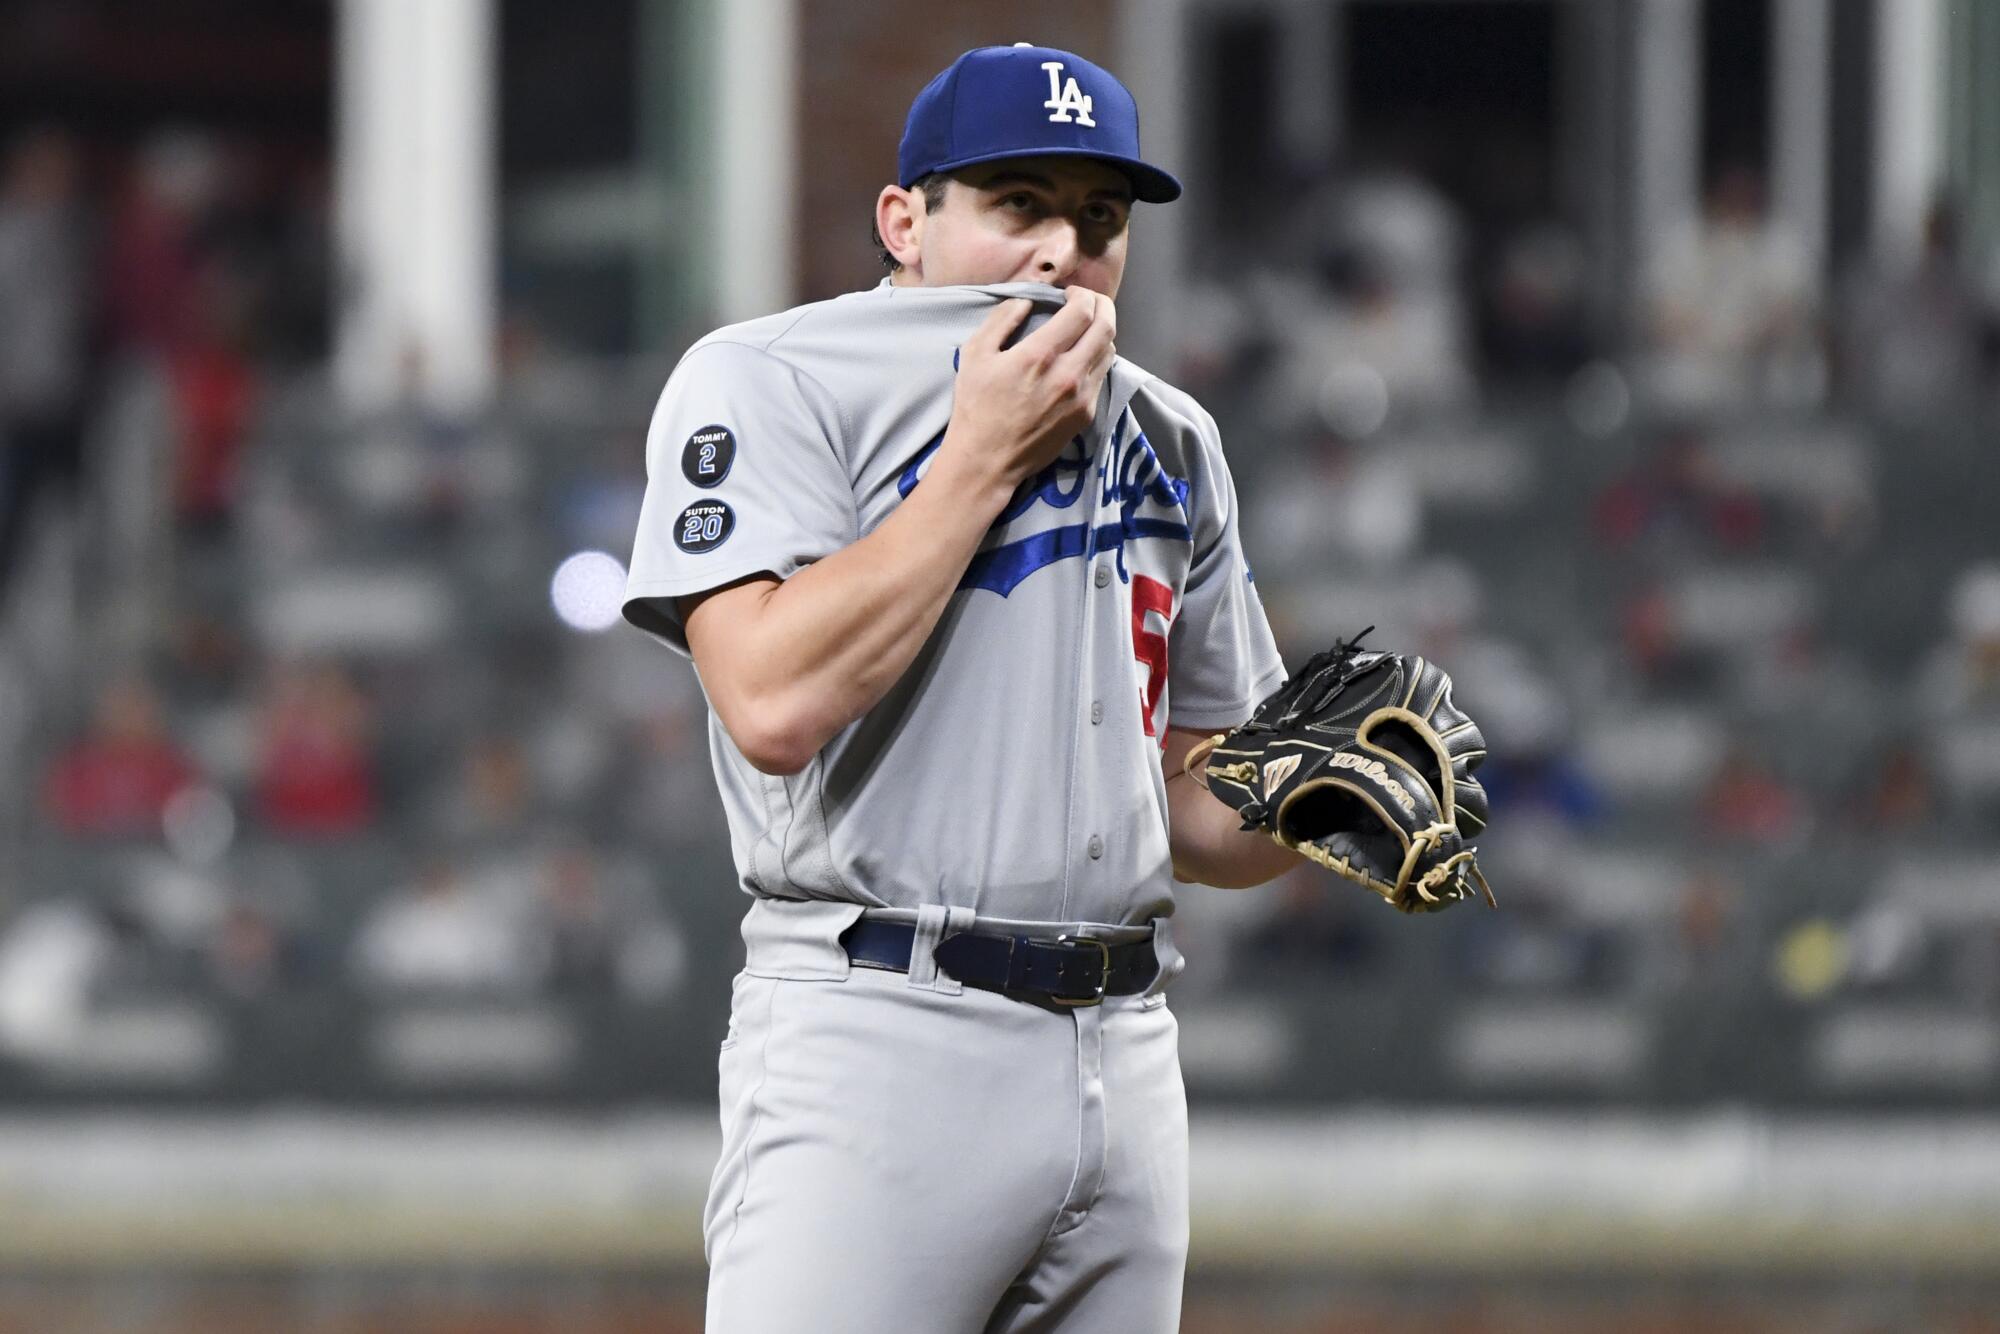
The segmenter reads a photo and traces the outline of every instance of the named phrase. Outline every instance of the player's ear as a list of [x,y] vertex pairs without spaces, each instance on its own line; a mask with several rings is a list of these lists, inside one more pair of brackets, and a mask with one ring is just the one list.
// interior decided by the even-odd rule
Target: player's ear
[[884,248],[906,271],[918,271],[921,252],[921,237],[926,211],[920,192],[891,184],[883,188],[878,198],[876,208],[876,226]]

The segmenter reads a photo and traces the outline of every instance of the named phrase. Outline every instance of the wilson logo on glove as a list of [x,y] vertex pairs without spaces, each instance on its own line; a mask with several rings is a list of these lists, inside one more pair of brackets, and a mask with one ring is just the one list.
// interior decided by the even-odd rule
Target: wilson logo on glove
[[1416,806],[1414,798],[1391,780],[1387,770],[1381,761],[1367,759],[1351,753],[1337,752],[1330,756],[1329,766],[1349,768],[1357,771],[1374,781],[1408,813],[1414,814]]

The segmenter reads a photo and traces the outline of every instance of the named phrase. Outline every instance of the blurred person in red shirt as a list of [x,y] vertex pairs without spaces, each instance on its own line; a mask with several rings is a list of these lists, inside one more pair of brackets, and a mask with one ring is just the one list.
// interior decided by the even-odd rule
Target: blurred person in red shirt
[[160,833],[163,811],[174,794],[198,780],[198,774],[168,731],[152,688],[137,678],[122,678],[107,686],[98,698],[87,733],[56,758],[46,778],[43,805],[50,820],[67,835],[90,837],[142,837]]
[[1702,823],[1708,834],[1724,839],[1772,844],[1785,842],[1801,830],[1806,812],[1798,795],[1764,764],[1746,749],[1734,748],[1725,756],[1701,797],[1700,808]]
[[213,534],[226,526],[236,498],[239,459],[257,400],[258,381],[246,349],[247,292],[225,264],[217,261],[204,266],[199,277],[189,333],[168,357],[166,366],[178,430],[174,509],[184,529]]
[[1711,551],[1742,551],[1754,549],[1765,535],[1766,518],[1759,498],[1721,476],[1713,463],[1703,431],[1689,424],[1667,430],[1648,458],[1621,473],[1600,493],[1593,505],[1593,526],[1601,543],[1616,551],[1648,542]]
[[335,837],[361,832],[375,821],[379,804],[372,752],[372,723],[370,705],[346,672],[334,664],[282,669],[275,679],[260,719],[259,761],[255,786],[258,810],[267,826],[275,833],[309,837]]
[[225,525],[234,499],[237,459],[255,401],[257,384],[247,345],[256,293],[245,272],[245,241],[228,230],[232,197],[243,192],[244,162],[209,137],[188,131],[168,131],[156,137],[139,151],[113,209],[105,281],[109,333],[115,349],[133,358],[146,374],[159,376],[172,413],[175,512],[183,527],[199,533],[213,532]]
[[1701,653],[1681,632],[1668,591],[1656,582],[1647,582],[1625,597],[1619,611],[1619,641],[1629,673],[1653,696],[1670,696],[1703,693],[1715,689],[1716,666],[1711,655]]
[[202,230],[219,185],[222,157],[208,138],[185,131],[170,131],[153,138],[134,158],[113,204],[106,270],[106,297],[114,349],[146,358],[170,355],[185,342],[196,324]]

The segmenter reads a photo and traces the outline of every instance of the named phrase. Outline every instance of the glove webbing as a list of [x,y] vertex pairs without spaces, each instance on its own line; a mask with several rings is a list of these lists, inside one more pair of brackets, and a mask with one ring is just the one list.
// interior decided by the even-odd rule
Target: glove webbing
[[[1344,684],[1342,670],[1360,650],[1362,640],[1377,627],[1371,624],[1360,632],[1309,659],[1294,679],[1303,684],[1299,694],[1281,714],[1272,719],[1260,721],[1253,718],[1236,730],[1239,734],[1278,730],[1293,723],[1307,710],[1306,690],[1323,668],[1334,667],[1333,679],[1324,685],[1318,697],[1312,701],[1312,708],[1318,708],[1327,696]],[[1184,756],[1183,773],[1207,789],[1206,775],[1198,777],[1195,771],[1227,737],[1228,733],[1219,733],[1195,743]],[[1255,765],[1247,761],[1220,771],[1225,776],[1248,785],[1256,773]],[[1256,827],[1255,819],[1246,817],[1245,830]]]

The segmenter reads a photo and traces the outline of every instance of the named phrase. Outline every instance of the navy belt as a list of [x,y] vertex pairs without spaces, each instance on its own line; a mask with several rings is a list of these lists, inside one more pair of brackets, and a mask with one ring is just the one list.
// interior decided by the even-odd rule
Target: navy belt
[[[940,970],[967,987],[1047,1000],[1062,1006],[1093,1006],[1110,996],[1134,995],[1148,990],[1158,973],[1159,965],[1150,939],[1116,946],[1089,937],[1067,936],[1051,941],[1026,936],[966,931],[946,937],[932,952]],[[907,972],[916,933],[914,925],[863,919],[844,932],[840,938],[854,964]]]

